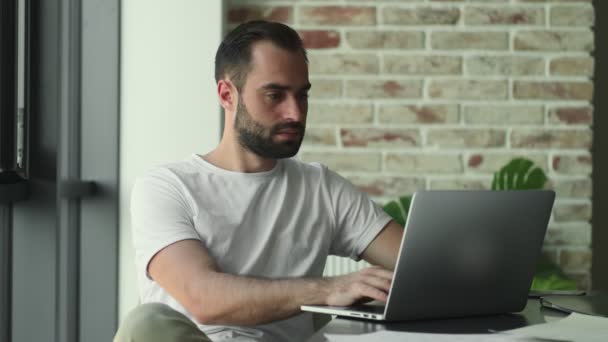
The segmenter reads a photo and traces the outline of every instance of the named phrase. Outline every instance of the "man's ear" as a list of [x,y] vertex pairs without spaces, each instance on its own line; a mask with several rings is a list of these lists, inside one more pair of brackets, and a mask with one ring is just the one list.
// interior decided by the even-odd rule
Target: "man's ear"
[[229,80],[222,79],[218,81],[217,86],[217,91],[220,104],[226,112],[235,112],[237,106],[238,96],[236,88]]

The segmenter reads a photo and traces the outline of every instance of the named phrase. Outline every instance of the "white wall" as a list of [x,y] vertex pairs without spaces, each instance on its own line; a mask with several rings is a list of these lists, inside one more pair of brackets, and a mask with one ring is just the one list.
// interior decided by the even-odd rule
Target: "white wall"
[[129,197],[134,179],[147,169],[154,165],[183,159],[192,153],[206,153],[218,143],[220,136],[220,108],[215,95],[215,83],[213,77],[215,51],[222,37],[222,0],[180,0],[176,1],[156,0],[123,0],[122,4],[121,81],[120,184],[120,262],[119,285],[119,316],[121,320],[138,302],[133,252],[130,229]]

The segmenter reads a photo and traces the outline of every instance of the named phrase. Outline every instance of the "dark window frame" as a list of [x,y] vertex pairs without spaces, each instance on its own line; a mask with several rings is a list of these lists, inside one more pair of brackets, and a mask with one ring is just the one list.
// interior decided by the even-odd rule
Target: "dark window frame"
[[[28,186],[30,195],[23,201],[0,205],[0,243],[3,252],[0,256],[1,271],[8,270],[0,280],[2,314],[4,319],[0,325],[0,340],[16,341],[39,340],[62,342],[89,341],[107,341],[112,339],[118,322],[118,195],[120,60],[120,0],[56,0],[34,1],[25,0],[30,6],[29,81],[26,85],[26,116],[30,124],[29,148],[30,158]],[[11,302],[4,306],[6,297]]]
[[593,183],[592,238],[592,289],[608,292],[608,275],[605,271],[608,267],[608,214],[605,209],[608,198],[608,160],[606,156],[608,152],[608,137],[602,132],[608,128],[608,98],[602,94],[608,89],[608,47],[605,43],[608,38],[608,22],[604,19],[608,13],[608,2],[604,0],[593,0],[593,5],[595,9],[595,63],[594,86],[595,91],[594,102],[593,129],[594,133],[592,153],[593,157],[593,172],[592,179]]

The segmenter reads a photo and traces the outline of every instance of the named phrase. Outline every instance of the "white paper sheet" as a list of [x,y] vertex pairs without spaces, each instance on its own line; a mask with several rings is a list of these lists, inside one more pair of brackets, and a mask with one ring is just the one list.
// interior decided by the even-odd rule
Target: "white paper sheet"
[[365,334],[324,334],[328,342],[347,342],[380,341],[384,342],[407,341],[417,342],[446,341],[464,342],[509,341],[565,341],[588,342],[608,342],[608,318],[573,313],[563,319],[492,334],[443,334],[417,333],[393,331],[382,331]]
[[391,331],[381,331],[372,333],[355,335],[351,334],[325,334],[325,338],[330,342],[376,342],[392,342],[397,341],[401,342],[405,341],[412,342],[441,342],[445,341],[456,342],[487,342],[530,341],[534,340],[519,336],[502,334],[444,334],[418,333]]
[[568,316],[559,320],[547,323],[529,326],[503,332],[503,334],[510,334],[516,336],[534,337],[541,339],[546,339],[562,341],[593,342],[604,342],[608,341],[608,318],[573,313]]

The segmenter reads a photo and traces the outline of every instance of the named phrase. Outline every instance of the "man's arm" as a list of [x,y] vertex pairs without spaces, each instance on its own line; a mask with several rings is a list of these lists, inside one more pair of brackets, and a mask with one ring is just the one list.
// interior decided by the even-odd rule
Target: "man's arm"
[[359,300],[371,298],[385,302],[392,277],[392,272],[375,267],[338,277],[310,279],[290,279],[276,280],[245,277],[223,273],[199,240],[183,240],[168,246],[157,253],[149,263],[148,271],[152,278],[188,310],[200,324],[256,325],[287,318],[300,312],[300,305],[330,305],[343,306],[350,305]]
[[377,265],[390,270],[394,270],[397,260],[404,230],[400,225],[393,220],[391,220],[368,246],[361,255],[363,259],[372,264]]

